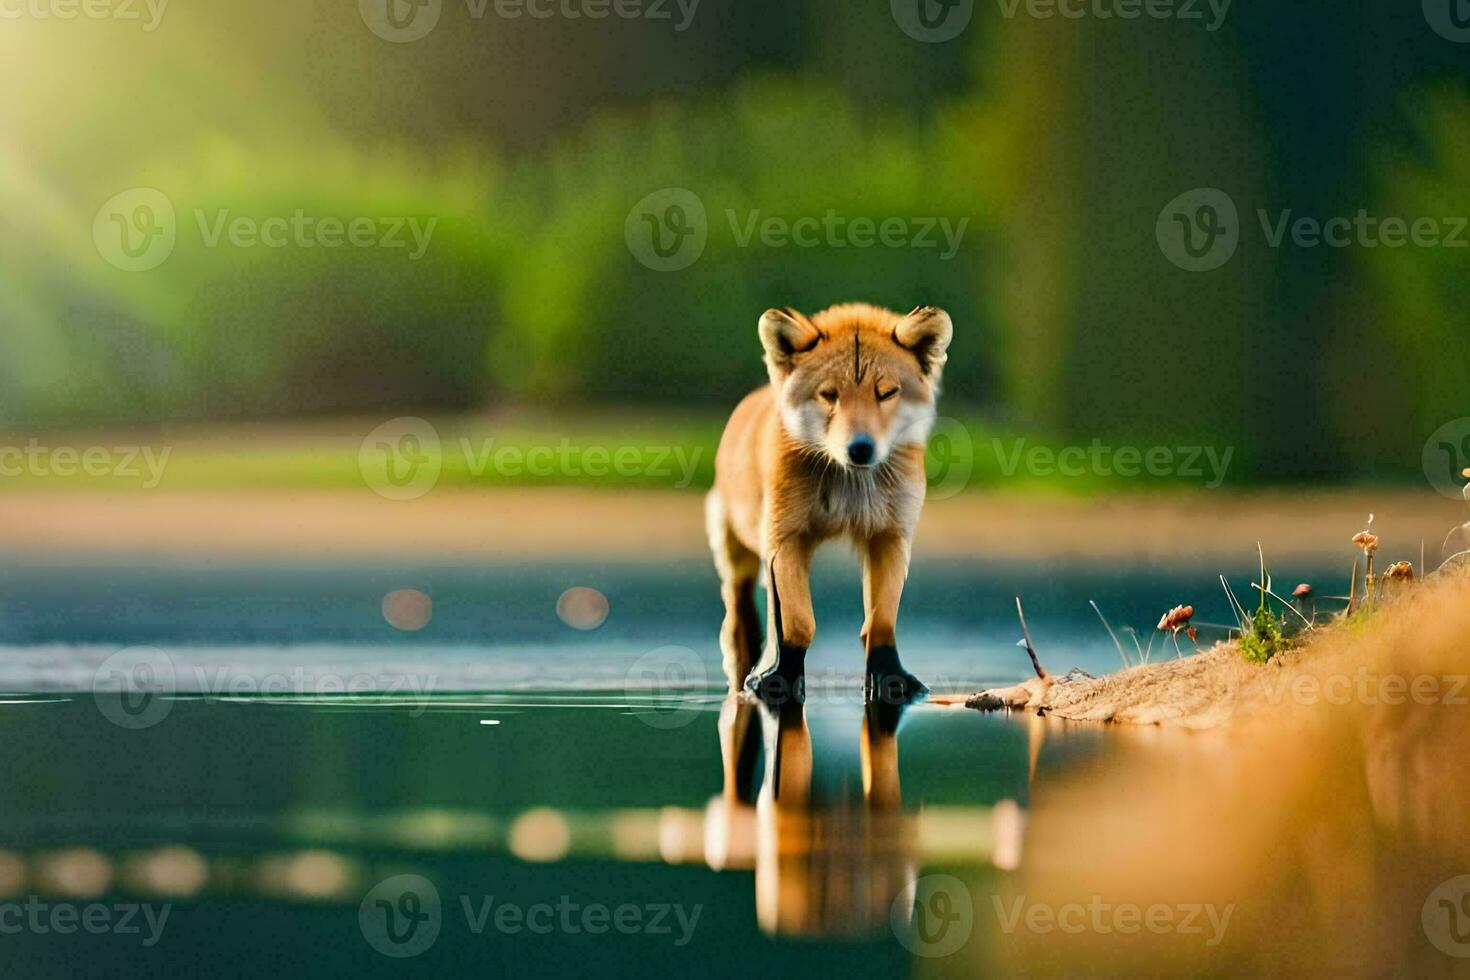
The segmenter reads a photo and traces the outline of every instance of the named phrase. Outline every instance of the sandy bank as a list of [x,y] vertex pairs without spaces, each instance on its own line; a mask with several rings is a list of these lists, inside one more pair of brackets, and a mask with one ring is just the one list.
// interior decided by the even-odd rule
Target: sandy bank
[[[1064,720],[1176,726],[1191,729],[1212,729],[1227,724],[1239,714],[1245,716],[1298,697],[1298,692],[1315,690],[1319,699],[1359,696],[1352,678],[1380,659],[1366,642],[1378,634],[1400,638],[1416,621],[1431,625],[1462,604],[1470,607],[1470,574],[1462,561],[1398,598],[1349,623],[1321,624],[1298,645],[1262,665],[1244,662],[1234,643],[1220,643],[1202,653],[1128,668],[1099,678],[1036,677],[1015,686],[984,691],[967,698],[943,696],[939,700],[983,710],[1024,710]],[[1324,670],[1334,683],[1329,690],[1320,675]],[[1362,655],[1357,661],[1347,654],[1349,647]]]
[[[639,559],[703,558],[706,554],[701,493],[544,488],[479,490],[441,489],[412,501],[389,501],[365,489],[93,492],[18,490],[0,493],[0,538],[9,554],[66,557],[212,556],[346,559],[379,556],[432,559],[512,560],[530,558]],[[1270,542],[1273,561],[1340,555],[1341,528],[1361,526],[1369,510],[1377,513],[1386,551],[1416,557],[1423,539],[1433,554],[1448,528],[1465,520],[1464,504],[1417,491],[1272,492],[1249,494],[1219,492],[1078,498],[974,492],[928,503],[915,542],[916,562],[932,558],[1020,560],[1049,559],[1234,562],[1258,540]]]

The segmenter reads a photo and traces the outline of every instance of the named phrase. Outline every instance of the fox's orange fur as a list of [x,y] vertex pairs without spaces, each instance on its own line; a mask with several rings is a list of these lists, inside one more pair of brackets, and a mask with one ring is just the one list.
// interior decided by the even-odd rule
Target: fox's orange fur
[[797,672],[816,631],[807,576],[816,546],[834,537],[852,538],[863,561],[865,620],[862,632],[871,676],[897,669],[895,632],[898,607],[909,560],[910,543],[925,494],[924,449],[934,417],[941,373],[952,334],[950,318],[941,310],[923,307],[906,316],[863,303],[835,306],[809,318],[790,310],[768,310],[758,325],[771,383],[749,394],[732,413],[717,454],[715,485],[707,504],[708,527],[726,610],[721,642],[726,674],[735,686],[751,672],[761,652],[761,630],[754,600],[755,584],[765,573],[772,581],[772,649],[767,650],[764,674],[778,668],[787,676]]

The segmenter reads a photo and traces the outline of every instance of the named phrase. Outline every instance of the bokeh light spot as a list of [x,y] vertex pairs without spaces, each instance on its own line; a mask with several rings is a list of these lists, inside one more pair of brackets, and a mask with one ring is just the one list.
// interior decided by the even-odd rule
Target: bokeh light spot
[[27,866],[25,860],[12,852],[0,851],[0,896],[7,897],[20,893],[25,886],[27,875]]
[[75,898],[91,898],[103,894],[112,883],[114,871],[111,861],[98,851],[88,848],[72,848],[50,853],[38,860],[36,871],[40,891]]
[[431,597],[421,591],[410,589],[402,589],[388,593],[382,600],[382,613],[385,620],[396,629],[407,632],[414,632],[424,629],[432,619],[433,611],[433,603]]
[[146,893],[185,897],[197,894],[206,884],[209,874],[207,862],[198,852],[188,846],[171,846],[158,849],[135,857],[124,868],[124,878],[129,887]]
[[598,628],[607,618],[610,608],[607,598],[596,589],[584,587],[573,587],[562,593],[557,602],[556,610],[559,618],[567,625],[578,630],[589,631]]
[[571,841],[570,828],[564,816],[557,810],[542,808],[528,811],[517,818],[510,830],[508,844],[512,854],[523,861],[534,862],[551,862],[560,860],[568,853]]

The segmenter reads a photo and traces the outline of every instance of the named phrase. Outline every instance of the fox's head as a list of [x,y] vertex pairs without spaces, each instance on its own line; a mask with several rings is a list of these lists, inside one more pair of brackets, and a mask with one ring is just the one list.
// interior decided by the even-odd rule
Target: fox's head
[[883,464],[896,446],[926,444],[933,421],[941,374],[952,335],[952,320],[942,309],[922,307],[905,316],[864,303],[835,306],[810,318],[789,309],[767,311],[760,320],[759,332],[785,430],[799,444],[819,451],[844,468],[871,468]]

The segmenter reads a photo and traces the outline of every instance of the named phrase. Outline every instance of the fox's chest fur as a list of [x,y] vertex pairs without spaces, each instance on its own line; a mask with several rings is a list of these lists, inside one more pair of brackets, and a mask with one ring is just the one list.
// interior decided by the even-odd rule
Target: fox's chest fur
[[[867,538],[886,531],[909,533],[917,521],[924,496],[924,483],[912,479],[912,454],[899,452],[882,466],[872,470],[856,471],[818,465],[810,472],[772,488],[771,529],[778,535],[786,528],[801,527],[820,539],[847,536]],[[922,472],[922,456],[918,460],[918,470]]]

